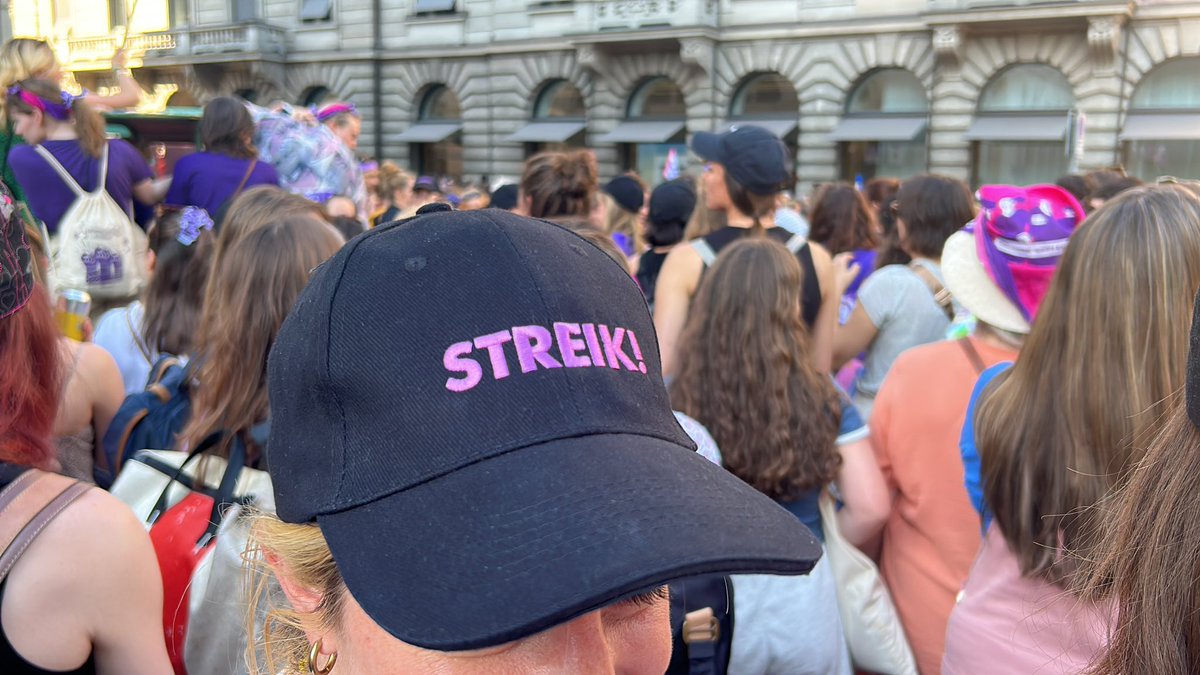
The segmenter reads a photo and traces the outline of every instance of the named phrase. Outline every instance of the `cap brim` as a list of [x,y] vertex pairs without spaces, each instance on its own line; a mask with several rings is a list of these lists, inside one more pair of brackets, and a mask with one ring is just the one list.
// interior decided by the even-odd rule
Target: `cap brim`
[[687,576],[710,573],[764,573],[794,575],[809,573],[821,554],[821,545],[796,517],[742,481],[684,447],[660,439],[634,435],[606,434],[553,441],[507,453],[351,510],[317,517],[350,594],[378,625],[403,642],[430,650],[451,651],[484,648],[524,638],[602,607],[622,597]]
[[974,234],[960,230],[947,239],[941,261],[941,269],[946,287],[952,297],[980,321],[1000,329],[1015,333],[1028,334],[1031,327],[1019,310],[994,283],[979,259]]
[[703,160],[721,163],[724,161],[721,151],[721,139],[722,135],[709,132],[697,132],[693,136],[691,143],[691,148],[693,152]]

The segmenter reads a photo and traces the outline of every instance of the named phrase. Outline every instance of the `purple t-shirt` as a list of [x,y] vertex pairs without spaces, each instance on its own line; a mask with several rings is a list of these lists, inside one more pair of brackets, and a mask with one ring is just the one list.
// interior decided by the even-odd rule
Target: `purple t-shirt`
[[[8,161],[26,196],[26,201],[34,216],[44,222],[50,234],[56,234],[60,220],[76,199],[74,192],[59,176],[52,166],[31,147],[22,145],[12,148]],[[131,212],[134,186],[153,177],[148,164],[132,145],[122,140],[109,140],[109,163],[105,189],[123,210]],[[77,140],[53,140],[41,143],[72,176],[84,191],[95,190],[99,178],[100,160],[86,154]]]
[[[176,206],[197,206],[203,208],[215,218],[224,203],[232,197],[246,174],[252,160],[236,158],[216,153],[199,152],[180,158],[175,166],[171,185],[164,203]],[[258,185],[279,185],[279,179],[275,168],[269,163],[258,161],[246,182],[243,190]]]

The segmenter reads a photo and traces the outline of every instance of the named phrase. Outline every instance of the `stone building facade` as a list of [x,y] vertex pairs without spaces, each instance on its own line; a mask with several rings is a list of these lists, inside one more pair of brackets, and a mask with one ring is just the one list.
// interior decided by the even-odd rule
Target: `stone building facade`
[[[162,6],[132,18],[129,45],[141,56],[138,76],[146,85],[178,88],[170,103],[201,103],[212,95],[237,93],[262,103],[280,98],[306,103],[335,98],[355,102],[364,118],[360,150],[422,171],[472,179],[516,176],[526,155],[542,147],[591,146],[606,176],[631,167],[651,181],[688,167],[687,136],[740,123],[760,123],[782,136],[794,153],[799,185],[930,170],[977,182],[1050,180],[1070,170],[1122,166],[1146,178],[1162,174],[1200,177],[1200,2],[1085,0],[1043,3],[976,0],[202,0],[139,0],[139,6]],[[133,0],[111,0],[107,9],[95,0],[56,0],[56,8],[70,7],[69,27],[46,10],[47,0],[11,0],[13,33],[49,36],[72,67],[97,69],[125,31],[110,19]],[[78,27],[85,24],[106,27],[89,38]]]

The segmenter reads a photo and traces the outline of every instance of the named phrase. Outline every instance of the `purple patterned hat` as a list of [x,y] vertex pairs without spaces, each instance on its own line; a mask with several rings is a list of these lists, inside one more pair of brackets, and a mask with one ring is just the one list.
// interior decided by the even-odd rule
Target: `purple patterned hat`
[[7,187],[0,183],[0,229],[3,235],[0,239],[0,318],[7,317],[24,307],[34,290],[33,256],[21,219],[15,216],[15,202]]

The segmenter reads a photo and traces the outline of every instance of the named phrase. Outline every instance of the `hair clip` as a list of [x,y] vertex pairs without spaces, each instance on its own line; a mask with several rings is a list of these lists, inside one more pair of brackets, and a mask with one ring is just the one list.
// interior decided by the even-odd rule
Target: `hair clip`
[[193,206],[188,206],[182,210],[182,214],[180,218],[180,231],[176,238],[183,246],[190,246],[198,239],[202,230],[212,231],[214,222],[205,209]]

